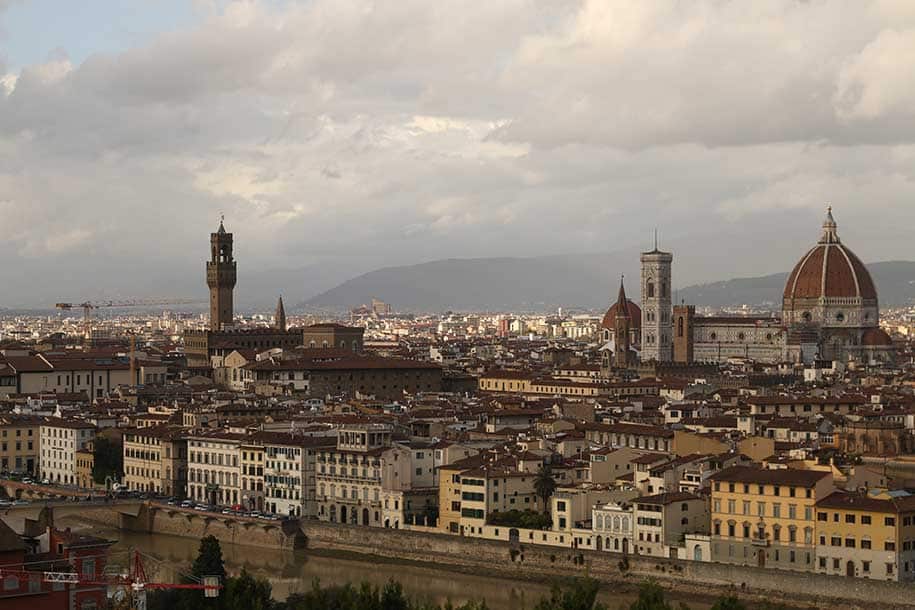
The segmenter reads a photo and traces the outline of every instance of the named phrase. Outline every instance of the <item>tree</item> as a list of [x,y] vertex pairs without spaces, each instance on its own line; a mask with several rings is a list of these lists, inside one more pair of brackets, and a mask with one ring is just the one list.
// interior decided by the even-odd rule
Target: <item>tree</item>
[[221,580],[225,580],[226,572],[219,540],[214,535],[208,535],[201,539],[197,557],[194,562],[192,570],[195,577],[200,578],[207,576],[218,576]]
[[549,512],[548,507],[549,500],[555,491],[557,485],[553,475],[551,465],[545,464],[539,468],[534,480],[534,488],[536,495],[543,500],[544,512]]
[[672,610],[671,605],[666,601],[663,588],[654,581],[648,581],[640,585],[638,599],[630,605],[630,610]]
[[231,577],[226,580],[225,587],[221,593],[223,597],[222,607],[226,610],[270,610],[273,606],[271,585],[264,579],[256,579],[244,569],[238,577]]
[[535,610],[606,610],[605,605],[595,602],[599,587],[597,581],[589,578],[573,580],[565,589],[556,583],[552,588],[550,597],[541,599],[535,607]]
[[746,610],[745,606],[737,597],[731,596],[719,598],[710,610]]
[[122,478],[123,466],[123,454],[122,445],[105,436],[97,436],[93,442],[93,463],[92,476],[95,483],[100,484],[105,484],[107,476],[118,481]]

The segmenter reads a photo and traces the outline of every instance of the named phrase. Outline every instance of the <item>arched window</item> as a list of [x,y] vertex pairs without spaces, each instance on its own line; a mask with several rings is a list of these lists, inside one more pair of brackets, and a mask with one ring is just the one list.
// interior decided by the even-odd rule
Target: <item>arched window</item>
[[679,337],[683,337],[684,335],[684,321],[683,316],[679,316],[678,318],[677,335]]
[[655,295],[655,291],[654,284],[652,280],[649,280],[647,284],[646,285],[646,293],[648,298],[653,298]]

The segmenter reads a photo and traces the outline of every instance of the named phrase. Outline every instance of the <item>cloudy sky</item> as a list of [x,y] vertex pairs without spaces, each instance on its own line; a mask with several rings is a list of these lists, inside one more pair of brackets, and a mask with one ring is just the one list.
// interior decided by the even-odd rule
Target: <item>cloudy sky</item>
[[611,252],[645,246],[655,226],[677,255],[678,284],[786,270],[817,236],[826,204],[833,204],[842,237],[866,261],[913,258],[910,235],[915,219],[915,9],[912,0],[806,1],[489,0],[485,2],[409,0],[220,1],[216,0],[0,0],[0,305],[17,306],[96,296],[204,295],[202,262],[221,213],[236,237],[240,274],[261,274],[259,289],[305,297],[351,275],[378,267],[444,258]]

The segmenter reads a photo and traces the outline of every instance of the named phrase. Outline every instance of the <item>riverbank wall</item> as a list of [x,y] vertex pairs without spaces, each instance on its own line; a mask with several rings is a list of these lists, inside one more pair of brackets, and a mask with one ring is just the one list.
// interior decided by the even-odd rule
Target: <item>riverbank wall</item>
[[297,521],[281,521],[273,522],[205,512],[184,510],[156,505],[144,504],[128,515],[116,507],[95,508],[83,511],[80,515],[81,520],[103,526],[139,533],[163,534],[199,540],[204,536],[213,535],[222,541],[240,545],[271,549],[292,550],[305,547],[305,536]]
[[431,568],[523,580],[549,581],[556,578],[588,576],[604,583],[634,587],[646,579],[654,579],[664,586],[685,595],[704,597],[736,594],[749,600],[781,602],[792,607],[808,606],[841,610],[881,608],[915,609],[915,586],[900,583],[655,557],[489,540],[439,533],[431,529],[423,531],[363,527],[314,521],[257,523],[227,516],[146,506],[133,517],[115,510],[87,511],[80,517],[87,521],[124,530],[197,539],[212,534],[224,542],[262,548],[291,550],[304,548],[306,552],[353,555],[414,564]]
[[344,552],[418,563],[444,569],[451,569],[524,580],[528,579],[547,580],[559,577],[589,576],[605,583],[635,585],[647,579],[655,579],[664,586],[689,595],[712,596],[732,593],[760,601],[779,601],[795,607],[802,605],[837,608],[915,608],[915,587],[905,584],[712,563],[629,555],[603,551],[562,549],[525,544],[518,545],[435,533],[385,529],[371,529],[327,523],[304,522],[302,528],[306,535],[308,549],[331,552]]

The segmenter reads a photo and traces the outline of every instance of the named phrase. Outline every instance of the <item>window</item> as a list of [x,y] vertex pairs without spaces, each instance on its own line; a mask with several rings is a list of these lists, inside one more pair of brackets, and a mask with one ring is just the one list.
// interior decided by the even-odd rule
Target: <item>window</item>
[[862,515],[861,518],[861,524],[864,525],[870,525],[871,523],[871,517],[868,515]]
[[856,521],[856,516],[853,514],[846,514],[845,517],[845,523],[849,523],[854,524]]
[[885,544],[885,551],[894,551],[896,550],[896,546],[894,541],[886,541]]
[[892,527],[896,526],[895,525],[895,518],[893,517],[885,517],[885,526]]
[[865,549],[871,549],[871,542],[869,538],[863,538],[860,542],[860,548]]
[[863,561],[862,564],[862,570],[865,574],[870,572],[870,566],[871,562],[869,561]]
[[845,547],[848,548],[854,548],[856,547],[856,543],[854,538],[850,537],[846,537],[845,540]]

